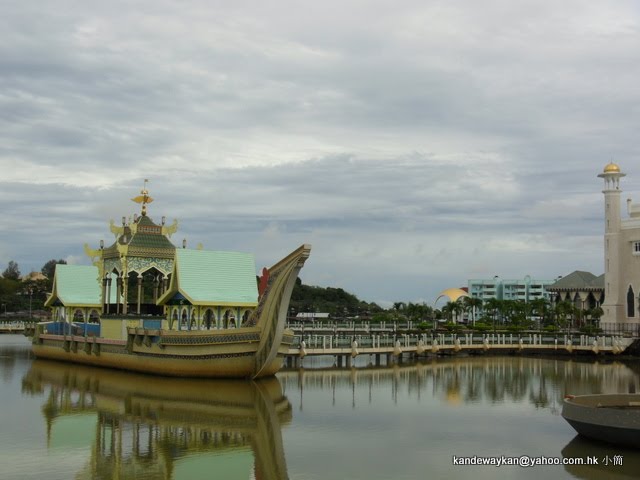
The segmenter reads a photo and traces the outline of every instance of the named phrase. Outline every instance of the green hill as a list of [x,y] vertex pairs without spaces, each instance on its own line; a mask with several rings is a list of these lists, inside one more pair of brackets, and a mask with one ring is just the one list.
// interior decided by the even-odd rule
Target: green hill
[[302,284],[299,277],[293,290],[290,305],[290,310],[293,316],[301,312],[329,313],[334,317],[351,317],[355,316],[366,317],[370,316],[383,309],[374,303],[368,303],[360,300],[354,295],[340,288],[311,286]]

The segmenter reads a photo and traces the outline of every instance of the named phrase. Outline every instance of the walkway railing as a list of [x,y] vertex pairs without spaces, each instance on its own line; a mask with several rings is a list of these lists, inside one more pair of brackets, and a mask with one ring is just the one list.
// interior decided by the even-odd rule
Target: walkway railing
[[0,322],[0,333],[20,333],[24,331],[25,327],[25,322],[19,321],[14,321],[10,322]]
[[522,335],[505,333],[497,334],[441,334],[426,333],[420,334],[358,333],[347,335],[345,331],[338,330],[335,334],[315,334],[305,328],[304,334],[297,331],[292,346],[289,351],[289,355],[327,355],[390,354],[399,355],[403,353],[411,353],[415,354],[480,350],[546,350],[587,351],[595,353],[606,352],[617,354],[623,352],[634,340],[619,336],[568,334],[557,335],[532,333]]

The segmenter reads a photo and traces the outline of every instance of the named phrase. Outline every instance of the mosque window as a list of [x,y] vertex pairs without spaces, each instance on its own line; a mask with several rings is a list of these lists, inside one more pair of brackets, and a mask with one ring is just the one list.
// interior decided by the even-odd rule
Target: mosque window
[[627,297],[627,317],[635,317],[635,301],[633,289],[630,285],[628,290]]
[[637,241],[633,242],[633,254],[636,255],[640,255],[640,241]]

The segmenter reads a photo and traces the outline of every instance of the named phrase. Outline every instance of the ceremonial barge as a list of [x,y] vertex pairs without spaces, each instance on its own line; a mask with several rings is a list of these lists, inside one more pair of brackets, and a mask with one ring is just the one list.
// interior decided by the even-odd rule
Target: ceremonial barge
[[290,297],[299,272],[310,253],[310,245],[303,245],[257,277],[254,256],[246,253],[204,250],[201,245],[193,249],[175,247],[170,239],[177,229],[177,220],[166,226],[164,216],[158,225],[147,214],[147,205],[153,201],[146,190],[146,183],[140,195],[132,200],[142,205],[141,214],[123,218],[120,226],[111,221],[111,231],[115,237],[114,243],[106,248],[101,240],[99,249],[92,249],[85,245],[85,251],[92,260],[92,265],[56,265],[52,291],[45,304],[52,309],[52,321],[39,323],[32,333],[32,349],[37,357],[167,376],[226,378],[256,378],[272,375],[279,370],[293,338],[293,332],[284,328]]

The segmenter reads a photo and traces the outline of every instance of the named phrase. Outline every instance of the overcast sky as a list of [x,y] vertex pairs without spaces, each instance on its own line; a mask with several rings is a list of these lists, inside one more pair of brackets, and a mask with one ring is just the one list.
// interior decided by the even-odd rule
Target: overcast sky
[[139,211],[129,199],[138,194],[146,177],[155,202],[148,207],[151,218],[178,218],[181,228],[172,239],[178,246],[186,236],[189,246],[254,252],[259,267],[271,264],[302,243],[313,244],[312,255],[300,275],[305,284],[342,287],[369,302],[433,301],[444,288],[466,286],[468,278],[494,277],[551,279],[577,269],[603,273],[602,181],[596,176],[611,159],[629,175],[622,181],[623,203],[629,195],[640,202],[640,3],[636,1],[347,1],[67,1],[0,1],[0,269],[13,258],[24,273],[39,269],[51,257],[88,264],[81,245],[112,241],[107,222]]

